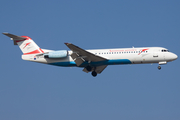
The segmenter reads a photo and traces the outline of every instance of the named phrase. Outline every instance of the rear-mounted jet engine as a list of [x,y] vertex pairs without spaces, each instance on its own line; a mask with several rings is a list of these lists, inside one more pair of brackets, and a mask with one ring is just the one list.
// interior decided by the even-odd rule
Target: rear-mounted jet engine
[[50,52],[46,54],[44,54],[44,58],[64,58],[68,56],[68,51],[66,50],[58,50],[60,51],[56,51]]

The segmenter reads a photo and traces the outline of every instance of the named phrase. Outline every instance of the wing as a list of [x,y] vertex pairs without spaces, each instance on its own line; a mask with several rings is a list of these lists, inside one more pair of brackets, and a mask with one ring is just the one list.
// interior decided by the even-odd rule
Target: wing
[[79,47],[74,45],[70,43],[65,43],[65,46],[66,44],[68,48],[69,46],[69,50],[70,49],[74,52],[72,53],[77,53],[78,55],[83,57],[84,59],[84,60],[88,61],[92,62],[90,61],[96,62],[106,60],[108,60],[104,58],[91,53],[81,48],[79,48]]
[[[79,66],[84,62],[89,62],[87,63],[94,62],[95,62],[107,60],[107,59],[102,57],[89,52],[73,44],[69,43],[65,43],[66,46],[74,52],[71,54],[72,59],[74,60],[77,65],[78,66]],[[101,73],[107,66],[108,65],[101,65],[103,66],[98,66],[94,68],[97,73]],[[87,69],[85,68],[82,70],[85,72],[90,72],[86,70]]]

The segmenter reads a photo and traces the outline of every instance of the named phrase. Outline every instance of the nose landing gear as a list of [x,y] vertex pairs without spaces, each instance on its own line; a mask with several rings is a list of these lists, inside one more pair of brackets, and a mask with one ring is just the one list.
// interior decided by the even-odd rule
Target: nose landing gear
[[158,66],[159,71],[161,68],[161,66]]
[[159,62],[158,70],[159,69],[160,71],[161,67],[160,65],[164,65],[167,64],[167,61],[163,61]]

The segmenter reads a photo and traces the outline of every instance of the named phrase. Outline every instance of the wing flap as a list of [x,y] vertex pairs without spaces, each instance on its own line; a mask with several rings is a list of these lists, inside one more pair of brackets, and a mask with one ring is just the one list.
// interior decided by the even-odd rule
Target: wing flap
[[89,71],[85,68],[82,70],[87,73],[89,72],[91,71]]
[[107,65],[104,65],[96,67],[95,71],[99,74],[107,67]]
[[76,53],[72,53],[71,56],[72,58],[75,62],[77,66],[79,66],[84,62],[86,61]]

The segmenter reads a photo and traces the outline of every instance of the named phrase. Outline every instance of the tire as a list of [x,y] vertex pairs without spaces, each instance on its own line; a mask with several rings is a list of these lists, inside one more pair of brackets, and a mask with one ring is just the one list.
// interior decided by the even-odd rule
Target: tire
[[159,71],[161,68],[161,66],[158,66]]
[[98,76],[97,75],[97,74],[94,70],[92,73],[93,78],[94,77]]
[[87,71],[91,71],[92,69],[92,67],[91,66],[87,66],[86,69]]

